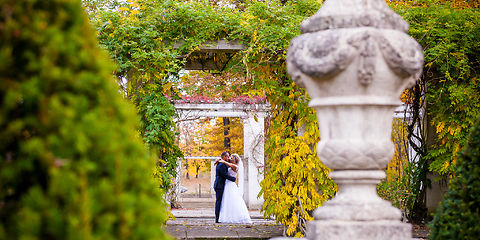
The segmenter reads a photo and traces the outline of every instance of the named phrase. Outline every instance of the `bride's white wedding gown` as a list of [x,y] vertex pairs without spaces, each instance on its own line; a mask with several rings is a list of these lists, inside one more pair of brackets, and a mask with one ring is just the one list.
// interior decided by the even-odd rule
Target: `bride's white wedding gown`
[[[219,222],[224,223],[252,223],[248,210],[239,189],[236,184],[237,183],[227,180],[226,181],[220,211],[219,218]],[[237,173],[230,168],[229,168],[227,173],[231,176],[236,177]]]

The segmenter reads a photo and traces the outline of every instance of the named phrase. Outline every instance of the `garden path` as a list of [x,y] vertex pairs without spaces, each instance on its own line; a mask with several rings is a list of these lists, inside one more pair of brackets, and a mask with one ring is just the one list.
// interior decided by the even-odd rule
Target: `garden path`
[[[171,212],[175,218],[167,221],[166,231],[172,236],[177,239],[204,239],[213,240],[236,239],[267,239],[283,236],[283,226],[277,223],[272,219],[264,219],[262,213],[257,210],[249,210],[253,223],[251,224],[222,224],[215,223],[214,210],[213,208],[214,204],[213,199],[205,198],[200,199],[190,198],[184,201],[184,208],[176,209],[172,209]],[[413,238],[419,240],[426,239],[429,230],[422,226],[414,225],[412,231]]]

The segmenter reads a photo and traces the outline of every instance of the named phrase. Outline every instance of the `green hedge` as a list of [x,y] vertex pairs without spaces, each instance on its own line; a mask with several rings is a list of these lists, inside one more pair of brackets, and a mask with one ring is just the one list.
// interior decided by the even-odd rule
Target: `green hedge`
[[460,156],[458,160],[455,176],[451,181],[449,186],[449,190],[434,217],[431,227],[430,239],[452,239],[475,240],[479,238],[480,234],[480,141],[480,122],[478,122],[473,130],[471,131],[467,146]]
[[111,75],[113,68],[104,53],[99,50],[94,34],[82,9],[80,1],[60,0],[0,0],[0,105],[0,239],[161,239],[166,237],[161,225],[166,221],[166,206],[161,194],[153,181],[152,174],[154,162],[149,156],[136,132],[138,121],[133,107],[123,100]]

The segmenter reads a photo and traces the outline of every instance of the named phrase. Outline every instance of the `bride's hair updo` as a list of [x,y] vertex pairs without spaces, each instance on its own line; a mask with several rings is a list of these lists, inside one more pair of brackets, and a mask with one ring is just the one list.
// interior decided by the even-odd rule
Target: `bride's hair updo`
[[239,155],[235,153],[236,154],[232,154],[231,156],[234,161],[233,163],[236,164],[238,164],[240,160],[240,156]]

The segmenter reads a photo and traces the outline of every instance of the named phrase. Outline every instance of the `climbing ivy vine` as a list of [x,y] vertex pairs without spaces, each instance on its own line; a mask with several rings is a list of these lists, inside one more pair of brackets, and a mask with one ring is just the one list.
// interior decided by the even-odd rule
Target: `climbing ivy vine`
[[[451,177],[456,167],[456,162],[459,152],[465,145],[470,129],[480,116],[480,90],[478,80],[480,67],[479,60],[479,48],[480,26],[478,25],[480,14],[478,1],[463,1],[423,0],[421,1],[392,1],[390,6],[406,20],[411,24],[409,34],[417,40],[424,48],[425,62],[424,73],[416,86],[408,91],[404,100],[409,103],[413,111],[413,122],[408,126],[409,142],[418,154],[417,161],[409,163],[404,173],[409,176],[401,176],[402,181],[406,180],[410,185],[408,196],[405,202],[409,220],[413,222],[421,222],[427,217],[425,204],[427,188],[431,185],[427,176],[429,172],[438,174],[445,179]],[[415,130],[414,125],[419,127],[420,131]]]
[[478,80],[480,67],[478,59],[480,53],[479,48],[480,44],[477,39],[480,35],[480,12],[478,8],[471,8],[479,4],[466,5],[466,1],[439,1],[429,0],[413,6],[404,4],[397,4],[392,6],[410,23],[410,33],[424,47],[425,59],[425,65],[423,78],[425,82],[422,88],[425,92],[426,107],[439,140],[429,152],[428,157],[431,161],[430,170],[443,174],[449,175],[453,173],[459,150],[465,145],[469,130],[480,116],[480,100]]

